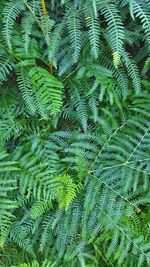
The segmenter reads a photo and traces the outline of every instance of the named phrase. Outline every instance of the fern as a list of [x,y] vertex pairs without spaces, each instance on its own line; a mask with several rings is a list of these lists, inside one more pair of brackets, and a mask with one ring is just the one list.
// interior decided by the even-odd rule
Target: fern
[[84,99],[76,88],[76,84],[71,84],[71,86],[73,90],[73,92],[71,94],[72,99],[74,103],[74,105],[76,109],[76,111],[79,117],[80,122],[81,120],[81,124],[82,126],[84,131],[88,130],[87,129],[87,111],[85,101],[85,99]]
[[150,39],[150,30],[149,32],[150,26],[149,11],[149,7],[144,3],[141,1],[132,1],[131,4],[132,9],[133,13],[134,16],[140,18],[142,25],[143,28],[145,32],[147,39],[149,45]]
[[150,140],[150,126],[149,117],[150,111],[149,88],[149,1],[122,0],[110,1],[85,0],[39,1],[35,0],[27,1],[1,0],[0,7],[2,11],[0,27],[2,31],[0,35],[1,44],[0,63],[0,173],[0,241],[1,250],[0,267],[51,267],[90,266],[94,267],[103,266],[136,266],[141,267],[150,265],[149,204],[149,186],[150,164],[149,150]]
[[92,5],[94,16],[97,17],[98,11],[97,5],[97,1],[95,0],[91,0],[90,3]]
[[99,45],[100,41],[99,37],[100,33],[100,28],[99,21],[95,18],[89,16],[89,17],[86,18],[87,24],[87,25],[89,28],[89,38],[91,46],[91,51],[95,58],[97,58],[99,54]]
[[24,9],[24,5],[23,1],[11,1],[9,2],[8,2],[4,9],[3,13],[4,15],[3,24],[4,22],[4,27],[3,31],[4,37],[6,41],[6,43],[9,49],[11,49],[12,48],[11,37],[12,39],[13,27],[16,19],[19,15]]
[[1,83],[7,79],[8,74],[12,71],[13,67],[13,63],[11,59],[11,57],[8,57],[2,52],[0,56],[0,83]]
[[[23,263],[19,265],[15,266],[10,266],[13,267],[39,267],[40,266],[39,263],[35,260],[31,263]],[[42,267],[52,267],[55,265],[52,265],[50,261],[46,260],[45,259],[41,266]]]
[[113,52],[113,62],[115,67],[117,68],[120,62],[121,55],[122,51],[124,35],[123,27],[122,22],[115,5],[111,4],[109,5],[105,4],[107,5],[101,8],[102,12],[104,15],[108,25],[107,27],[108,35],[108,41]]
[[31,84],[31,82],[28,76],[29,69],[21,68],[19,70],[18,68],[17,74],[18,78],[17,79],[19,88],[21,92],[23,100],[25,101],[26,106],[29,110],[32,113],[30,114],[35,114],[36,110],[35,103],[34,95],[32,91]]
[[59,48],[59,46],[61,42],[62,27],[61,23],[60,25],[57,25],[57,26],[53,32],[51,34],[51,38],[53,41],[54,42],[50,43],[50,45],[48,53],[48,57],[50,62],[56,67],[57,67],[57,60]]
[[124,51],[123,56],[122,54],[123,61],[128,71],[129,76],[132,78],[133,83],[135,91],[138,94],[141,90],[141,85],[138,68],[137,67],[134,63],[135,62],[131,62],[130,57],[128,53]]
[[[53,76],[47,72],[47,71],[40,67],[35,67],[30,70],[29,75],[31,78],[35,91],[34,91],[35,93],[37,89],[37,93],[40,95],[41,99],[43,105],[47,105],[47,110],[50,110],[51,114],[55,114],[55,113],[59,112],[62,105],[62,90],[63,86],[61,82],[60,82]],[[42,113],[43,113],[42,109],[41,112]]]
[[56,192],[54,193],[56,196],[56,200],[58,197],[59,206],[60,208],[65,207],[66,210],[71,202],[72,202],[76,195],[77,186],[68,175],[64,175],[57,178],[55,179],[60,183],[57,187]]
[[22,26],[23,30],[22,29],[23,36],[24,46],[26,53],[28,53],[28,49],[30,44],[30,40],[32,31],[33,23],[34,25],[35,19],[34,17],[29,11],[26,15],[26,16],[22,22]]
[[71,10],[73,11],[70,11],[67,21],[70,37],[71,43],[71,45],[73,49],[73,58],[74,64],[78,59],[81,47],[81,36],[80,23],[80,19],[78,18],[76,12],[75,14],[75,10]]
[[[0,247],[2,248],[8,235],[11,223],[11,221],[14,216],[12,212],[17,206],[17,202],[12,199],[9,197],[9,193],[16,189],[16,179],[13,179],[10,175],[12,171],[15,171],[20,170],[15,166],[16,164],[16,162],[9,161],[5,161],[8,156],[5,152],[1,152],[0,155],[0,195],[1,199],[0,204],[0,225],[1,223],[0,232]],[[8,172],[9,176],[7,174]],[[5,173],[6,171],[6,175]]]

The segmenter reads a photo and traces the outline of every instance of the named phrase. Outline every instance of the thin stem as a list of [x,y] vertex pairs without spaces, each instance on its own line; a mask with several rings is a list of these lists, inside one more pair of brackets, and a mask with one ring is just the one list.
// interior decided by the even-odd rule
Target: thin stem
[[37,17],[31,7],[27,2],[27,0],[24,0],[24,2],[27,7],[32,14],[36,20],[39,26],[43,33],[44,35],[44,31]]
[[105,170],[118,167],[123,166],[128,166],[126,167],[137,169],[131,166],[129,166],[127,165],[133,163],[137,162],[141,162],[150,160],[150,157],[148,157],[148,158],[136,160],[131,161],[127,161],[123,163],[109,166],[108,167],[104,167],[103,170]]
[[[116,224],[115,228],[116,226],[123,234],[124,235],[126,236],[128,240],[130,240],[131,243],[135,245],[134,246],[138,249],[143,253],[142,249],[129,237],[130,236],[126,234],[125,231]],[[113,222],[113,219],[104,211],[103,211],[108,218]]]
[[66,76],[62,81],[63,82],[75,72],[79,67],[76,67],[73,71]]
[[150,128],[150,127],[148,127],[141,139],[140,141],[134,149],[127,160],[126,163],[128,163],[128,162],[134,153],[142,142],[144,138],[148,132]]
[[114,132],[108,139],[104,144],[98,154],[93,162],[90,167],[88,171],[88,173],[90,173],[93,166],[96,162],[98,158],[102,152],[104,148],[115,134],[121,129],[125,126],[126,123],[125,123],[122,125],[114,131]]
[[[130,201],[124,196],[122,195],[117,191],[105,182],[102,182],[102,184],[104,184],[106,186],[117,195],[119,196],[131,205],[135,207],[137,210],[138,208],[135,204]],[[99,179],[97,177],[91,174],[88,174],[91,176],[97,179]]]

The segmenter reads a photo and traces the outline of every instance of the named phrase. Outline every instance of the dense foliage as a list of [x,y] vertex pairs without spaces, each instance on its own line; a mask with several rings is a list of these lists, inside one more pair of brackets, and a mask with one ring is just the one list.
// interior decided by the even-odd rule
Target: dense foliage
[[2,0],[0,4],[1,15],[0,54],[0,250],[0,267],[103,267],[108,266],[133,267],[150,266],[150,210],[149,206],[150,198],[149,186],[150,166],[150,83],[148,79],[150,66],[149,48],[150,44],[150,2],[145,0],[6,0]]

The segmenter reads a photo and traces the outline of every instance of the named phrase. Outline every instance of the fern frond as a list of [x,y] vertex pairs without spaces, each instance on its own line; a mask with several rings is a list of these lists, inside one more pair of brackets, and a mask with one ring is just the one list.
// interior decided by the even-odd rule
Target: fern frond
[[3,21],[4,25],[3,34],[6,41],[6,43],[9,49],[11,49],[12,48],[11,37],[12,39],[13,27],[16,19],[25,8],[23,1],[17,0],[18,1],[11,0],[13,1],[10,1],[6,4],[4,9],[3,12],[3,17],[4,15]]
[[133,15],[138,18],[140,18],[142,26],[145,32],[147,39],[149,45],[150,43],[150,20],[149,15],[150,9],[146,4],[141,1],[137,1],[133,0],[131,3]]
[[121,55],[123,46],[124,34],[124,30],[121,18],[120,17],[119,13],[115,5],[113,4],[106,5],[100,9],[103,15],[104,14],[107,24],[107,36],[108,42],[112,50],[113,54],[113,62],[115,67],[117,68],[120,62]]
[[73,182],[72,178],[68,175],[59,176],[59,177],[55,179],[61,184],[58,184],[58,185],[55,192],[56,199],[58,199],[59,206],[60,208],[65,207],[66,211],[68,208],[68,207],[75,197],[76,195],[77,185]]
[[76,84],[71,84],[73,92],[71,93],[71,97],[74,103],[74,105],[75,107],[80,120],[84,131],[88,130],[87,129],[87,112],[86,103],[84,97],[83,98],[78,90],[77,91]]
[[30,211],[30,215],[32,219],[36,220],[37,219],[45,213],[46,209],[47,209],[52,206],[51,204],[51,200],[50,203],[43,200],[38,200],[40,201],[35,202],[32,207]]
[[11,57],[9,57],[4,53],[2,52],[0,55],[0,83],[6,80],[6,79],[8,75],[12,70],[14,65],[12,61]]
[[[52,75],[47,71],[44,69],[40,67],[35,67],[30,70],[29,75],[31,77],[33,85],[35,89],[35,94],[37,90],[37,93],[41,95],[41,100],[46,107],[47,110],[50,110],[51,114],[54,114],[60,112],[60,109],[62,105],[62,92],[63,86],[61,82],[59,81]],[[38,102],[38,97],[37,100]]]
[[71,41],[71,45],[73,50],[73,58],[74,64],[78,59],[81,47],[81,37],[82,33],[80,29],[81,26],[80,19],[76,13],[75,9],[74,11],[73,9],[70,13],[68,18],[67,19],[67,23],[69,31]]
[[89,29],[88,34],[89,32],[89,38],[91,47],[91,51],[94,57],[97,58],[99,54],[99,49],[100,37],[99,39],[100,33],[100,27],[98,19],[94,18],[91,16],[90,16],[86,18],[87,24],[87,25]]
[[133,79],[132,80],[136,94],[140,93],[141,89],[141,85],[139,71],[136,65],[131,59],[130,55],[125,51],[122,54],[122,60],[126,67],[128,71],[129,76]]
[[15,165],[16,165],[16,162],[8,161],[4,160],[9,156],[4,152],[1,152],[0,155],[0,199],[1,197],[0,204],[0,245],[1,249],[3,247],[7,237],[10,229],[11,223],[12,218],[14,218],[13,212],[16,207],[17,209],[17,201],[13,200],[10,195],[9,197],[10,192],[12,193],[16,188],[16,178],[14,179],[12,179],[11,174],[11,172],[19,170]]
[[58,57],[59,47],[61,42],[62,26],[63,26],[62,24],[58,24],[54,30],[51,34],[50,36],[51,36],[50,46],[48,51],[48,55],[49,61],[50,62],[56,67],[57,67],[57,63]]
[[13,267],[41,267],[39,266],[44,267],[55,267],[55,266],[52,262],[48,260],[44,260],[42,263],[42,266],[39,262],[35,260],[30,263],[22,263],[16,266],[10,266]]
[[22,32],[23,36],[24,46],[26,53],[28,53],[28,50],[30,42],[32,32],[32,28],[35,21],[35,19],[33,15],[29,12],[25,14],[27,15],[23,18],[22,23]]
[[98,14],[98,6],[99,2],[98,4],[97,0],[90,0],[88,4],[88,1],[87,3],[90,7],[90,9],[92,5],[92,10],[95,18],[97,18]]
[[25,102],[26,107],[28,108],[31,113],[31,114],[35,114],[36,112],[35,102],[34,95],[32,91],[31,81],[30,80],[28,76],[29,69],[24,68],[20,67],[22,68],[18,68],[17,73],[17,80],[19,88],[21,92],[22,97]]

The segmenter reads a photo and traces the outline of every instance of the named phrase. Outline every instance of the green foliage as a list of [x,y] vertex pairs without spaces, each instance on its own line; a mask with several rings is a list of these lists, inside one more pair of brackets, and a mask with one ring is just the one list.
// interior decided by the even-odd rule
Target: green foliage
[[13,162],[8,159],[7,159],[9,155],[7,155],[7,153],[3,151],[1,151],[0,156],[0,247],[2,248],[4,244],[8,234],[10,227],[11,223],[11,219],[14,217],[13,212],[16,207],[17,209],[17,201],[13,200],[13,196],[9,196],[11,191],[11,194],[13,194],[13,189],[14,191],[17,187],[16,186],[17,180],[12,176],[12,172],[19,170],[16,166],[15,166],[17,162]]
[[142,25],[143,28],[145,32],[148,43],[149,46],[150,40],[150,25],[149,10],[145,2],[137,1],[133,0],[135,1],[131,1],[131,9],[133,13],[133,16],[140,18]]
[[64,175],[62,176],[58,176],[60,177],[56,178],[56,181],[58,181],[58,186],[56,188],[54,193],[56,197],[57,200],[58,198],[59,208],[61,208],[65,207],[66,210],[70,204],[76,196],[77,185],[73,182],[72,178],[68,175]]
[[50,74],[45,70],[40,67],[35,67],[30,70],[29,75],[31,78],[32,84],[35,91],[36,92],[34,92],[38,99],[37,98],[37,102],[40,102],[39,98],[40,99],[41,97],[41,102],[43,102],[43,106],[46,105],[47,105],[47,109],[51,111],[52,114],[55,113],[59,112],[62,105],[62,92],[61,90],[63,87],[62,83],[57,80],[54,76]]
[[71,45],[73,49],[73,58],[74,64],[78,59],[81,47],[81,37],[80,24],[80,20],[77,16],[76,12],[73,8],[73,10],[69,10],[69,14],[67,24],[68,22],[69,36],[70,34]]
[[104,14],[104,16],[108,25],[107,29],[108,33],[106,33],[106,37],[108,40],[108,42],[113,52],[113,60],[115,67],[118,67],[120,60],[122,49],[124,36],[122,20],[121,19],[116,8],[116,5],[112,4],[106,4],[106,6],[102,7],[102,14]]
[[[40,267],[39,263],[37,261],[33,261],[30,265],[30,262],[29,264],[23,263],[25,264],[21,264],[17,266],[11,266],[14,267]],[[46,260],[42,263],[41,267],[51,267],[55,265],[51,264],[52,263]]]
[[0,230],[0,267],[107,267],[111,266],[126,267],[146,267],[150,265],[150,226],[149,219],[150,211],[149,207],[150,199],[149,189],[150,183],[150,150],[150,102],[149,93],[150,85],[149,78],[150,64],[149,53],[150,31],[150,5],[148,1],[134,0],[99,1],[95,0],[61,0],[46,1],[30,0],[10,1],[3,0],[0,4],[1,11],[0,78]]
[[6,4],[3,12],[4,16],[3,23],[4,21],[4,27],[3,34],[7,45],[10,50],[12,47],[11,38],[12,40],[13,27],[16,19],[24,9],[24,6],[23,1],[19,1],[19,0],[17,1],[11,1]]

